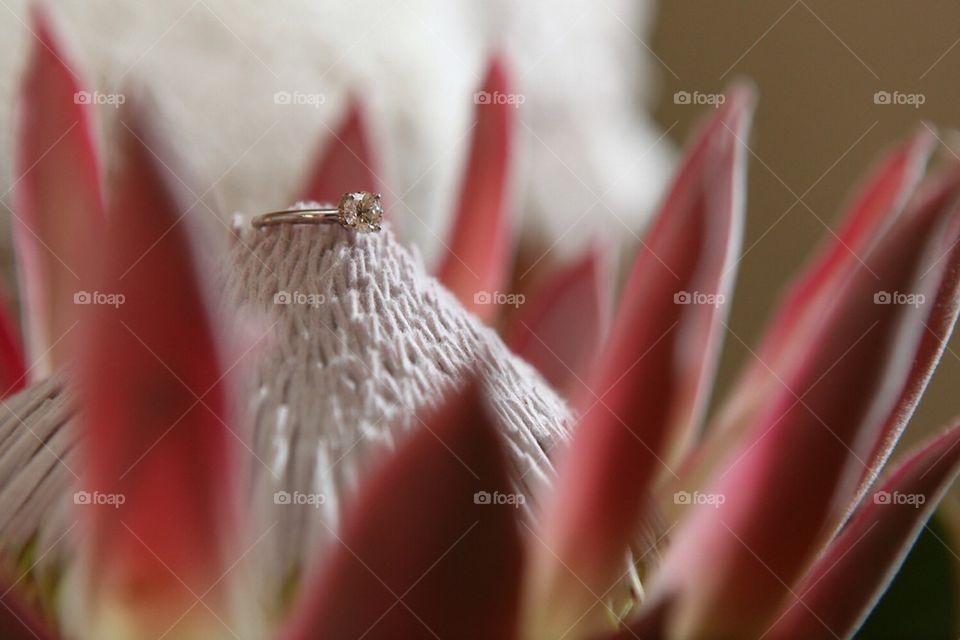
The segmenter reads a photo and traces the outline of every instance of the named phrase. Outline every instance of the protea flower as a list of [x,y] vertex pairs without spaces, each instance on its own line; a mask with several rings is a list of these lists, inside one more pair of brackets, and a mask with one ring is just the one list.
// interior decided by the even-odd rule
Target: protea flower
[[[2,500],[10,517],[1,534],[11,576],[0,617],[4,637],[151,638],[161,637],[394,638],[794,638],[850,636],[884,588],[960,465],[960,430],[952,427],[877,481],[939,358],[957,315],[960,170],[951,165],[923,179],[932,136],[925,130],[886,156],[864,183],[841,227],[792,288],[740,382],[714,418],[705,417],[738,258],[752,91],[738,86],[693,140],[657,218],[637,252],[609,331],[606,324],[607,279],[594,255],[563,271],[510,320],[519,348],[544,377],[509,352],[454,296],[492,316],[475,294],[502,290],[510,244],[506,193],[513,127],[509,105],[481,104],[449,254],[434,280],[389,231],[362,235],[328,227],[236,230],[228,248],[203,244],[172,160],[141,105],[120,110],[123,151],[101,203],[99,162],[78,85],[41,18],[41,39],[25,84],[15,222],[32,367],[25,367],[8,321],[1,342],[9,419],[0,424]],[[379,187],[362,120],[353,117],[320,161],[303,198],[331,202],[345,191]],[[494,61],[484,89],[509,93],[505,62]],[[563,388],[573,411],[545,383]]]

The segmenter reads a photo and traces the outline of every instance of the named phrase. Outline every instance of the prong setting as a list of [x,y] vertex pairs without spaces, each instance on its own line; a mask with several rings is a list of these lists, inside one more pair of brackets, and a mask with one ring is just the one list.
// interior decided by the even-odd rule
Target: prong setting
[[380,231],[383,212],[381,201],[381,194],[362,191],[344,193],[338,207],[338,220],[343,227],[362,233]]

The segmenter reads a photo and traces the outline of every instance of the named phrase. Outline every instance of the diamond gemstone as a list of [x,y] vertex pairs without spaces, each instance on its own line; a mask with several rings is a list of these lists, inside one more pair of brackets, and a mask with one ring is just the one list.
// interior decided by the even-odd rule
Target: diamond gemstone
[[362,233],[381,230],[380,224],[383,214],[383,209],[380,201],[381,195],[362,191],[360,192],[350,192],[343,195],[339,207],[339,221],[343,226]]

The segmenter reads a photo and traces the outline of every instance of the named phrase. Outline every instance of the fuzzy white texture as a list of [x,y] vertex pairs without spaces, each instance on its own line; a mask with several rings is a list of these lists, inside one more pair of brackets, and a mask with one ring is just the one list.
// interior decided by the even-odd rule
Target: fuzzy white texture
[[[393,216],[404,237],[418,244],[429,262],[436,260],[454,207],[473,119],[474,98],[490,51],[504,51],[511,64],[523,103],[519,108],[520,134],[514,196],[526,230],[548,246],[556,241],[557,256],[569,255],[599,234],[615,240],[639,233],[670,172],[672,152],[643,111],[652,77],[662,70],[639,39],[645,37],[650,0],[481,1],[421,0],[291,0],[283,3],[248,0],[168,0],[146,4],[113,0],[64,0],[46,3],[77,69],[93,91],[129,94],[146,87],[159,104],[170,142],[179,148],[186,166],[173,167],[225,221],[232,211],[270,210],[297,197],[312,160],[340,121],[348,94],[359,94],[367,108],[382,163],[380,173],[398,204]],[[0,194],[12,186],[13,109],[26,56],[36,43],[28,28],[28,0],[5,0],[0,21]],[[105,103],[97,108],[101,128],[108,134],[115,125],[115,107]],[[305,104],[275,104],[275,93],[286,92]]]

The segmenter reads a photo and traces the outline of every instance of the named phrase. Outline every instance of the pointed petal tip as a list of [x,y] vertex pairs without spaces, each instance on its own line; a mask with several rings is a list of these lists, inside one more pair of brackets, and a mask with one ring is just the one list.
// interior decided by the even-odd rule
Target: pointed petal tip
[[29,17],[31,26],[37,37],[39,37],[42,43],[49,46],[54,44],[51,35],[51,26],[50,24],[51,18],[46,7],[40,3],[32,3],[28,9]]
[[[36,41],[33,47],[33,65],[45,65],[63,74],[74,91],[89,90],[84,77],[73,65],[69,34],[64,32],[56,15],[47,7],[39,3],[34,3],[29,8],[29,29]],[[88,114],[89,118],[93,119],[94,105],[88,102],[74,100],[72,108],[78,113]]]
[[361,129],[366,130],[367,112],[359,93],[352,91],[347,96],[344,111],[341,117],[342,129]]
[[[724,101],[718,108],[704,114],[688,140],[685,166],[697,166],[703,161],[698,159],[702,154],[732,155],[736,151],[744,157],[743,149],[746,145],[757,101],[756,90],[750,82],[734,83],[723,92]],[[686,184],[679,174],[668,193],[675,198],[678,184]],[[667,202],[671,199],[668,195]]]
[[[722,92],[723,102],[715,112],[706,117],[706,124],[702,125],[702,129],[718,128],[725,125],[738,139],[744,134],[752,118],[757,105],[758,93],[754,84],[748,80],[740,80],[727,86]],[[697,137],[704,135],[700,133]]]
[[373,143],[366,105],[358,93],[351,93],[348,97],[338,125],[332,130],[324,126],[325,139],[310,168],[306,183],[298,200],[321,202],[337,202],[344,192],[359,190],[373,192],[383,191],[383,185],[378,174],[379,161]]
[[492,98],[511,93],[502,64],[494,61],[474,102],[475,125],[472,131],[466,165],[461,175],[457,206],[444,255],[440,259],[436,271],[437,276],[458,298],[464,306],[484,320],[490,320],[496,313],[497,304],[489,304],[489,297],[503,290],[510,272],[515,235],[512,217],[511,181],[516,133],[516,105]]
[[[518,312],[511,317],[511,323],[506,332],[506,340],[515,352],[540,371],[553,387],[573,397],[584,391],[583,386],[609,324],[612,291],[607,278],[599,248],[595,245],[575,261],[552,274],[529,295],[529,299]],[[578,322],[570,323],[572,317],[578,318]]]
[[924,119],[916,126],[910,140],[914,140],[916,144],[930,147],[931,149],[937,144],[938,128],[935,123]]
[[52,21],[43,8],[35,5],[31,13],[35,38],[27,65],[22,76],[16,115],[15,164],[13,235],[23,307],[23,326],[29,361],[36,363],[32,377],[43,377],[72,358],[72,338],[68,335],[75,319],[74,293],[83,288],[82,278],[89,253],[87,248],[103,216],[100,160],[93,117],[93,106],[82,98],[86,87],[71,68]]
[[49,8],[43,4],[38,2],[34,2],[28,7],[29,23],[34,35],[48,52],[55,56],[59,56],[61,52],[61,46],[59,41],[57,20]]
[[495,51],[488,58],[484,77],[482,84],[486,89],[493,88],[508,89],[512,84],[512,77],[511,68],[505,53],[500,51]]
[[749,115],[756,107],[758,102],[759,94],[756,84],[752,81],[747,79],[739,79],[731,84],[724,92],[727,109],[734,114],[738,114]]

